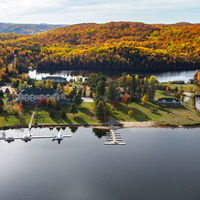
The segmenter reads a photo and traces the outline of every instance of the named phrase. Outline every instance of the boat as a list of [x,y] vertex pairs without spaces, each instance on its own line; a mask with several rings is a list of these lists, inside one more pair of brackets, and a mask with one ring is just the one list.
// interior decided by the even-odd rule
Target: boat
[[26,135],[21,139],[25,142],[31,141],[32,137],[31,139],[31,135]]
[[11,136],[9,136],[5,138],[4,141],[5,141],[9,143],[14,142],[15,138]]

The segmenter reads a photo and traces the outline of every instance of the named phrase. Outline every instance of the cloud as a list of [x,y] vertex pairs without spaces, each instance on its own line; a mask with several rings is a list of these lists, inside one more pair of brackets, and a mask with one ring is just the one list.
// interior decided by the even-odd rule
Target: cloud
[[50,23],[64,23],[68,24],[86,22],[98,22],[115,21],[122,20],[131,21],[131,19],[136,19],[139,21],[149,22],[150,19],[166,19],[166,15],[170,20],[170,15],[175,16],[175,12],[180,14],[173,19],[179,21],[180,17],[184,19],[188,19],[188,15],[185,14],[189,11],[192,21],[197,21],[200,17],[197,7],[200,9],[200,0],[170,0],[166,1],[156,0],[112,0],[108,1],[104,0],[0,0],[0,6],[1,10],[0,15],[0,20],[5,22],[9,21],[13,22],[26,23],[39,23],[43,22]]

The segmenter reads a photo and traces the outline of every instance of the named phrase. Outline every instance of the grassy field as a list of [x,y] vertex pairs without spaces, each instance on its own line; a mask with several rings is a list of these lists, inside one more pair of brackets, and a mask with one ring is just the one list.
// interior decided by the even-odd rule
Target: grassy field
[[[165,107],[160,107],[157,105],[153,103],[149,102],[146,104],[142,104],[134,102],[127,105],[120,103],[120,106],[113,110],[112,113],[113,117],[119,120],[120,121],[126,121],[128,122],[133,121],[137,122],[148,121],[152,121],[162,125],[194,125],[200,123],[200,118],[196,113],[192,105],[192,101],[190,100],[191,101],[187,103],[183,103],[181,107],[177,108],[173,108],[173,107],[169,108]],[[134,110],[133,111],[133,115],[131,117],[127,114],[130,109]]]
[[6,113],[0,115],[0,127],[7,126],[11,126],[24,125],[28,125],[30,121],[33,110],[29,110],[31,111],[25,113],[23,118],[21,120],[18,115],[12,115],[4,114]]
[[96,119],[91,111],[92,103],[83,103],[79,108],[79,112],[75,115],[68,113],[68,110],[69,106],[63,106],[62,109],[63,110],[66,112],[66,119],[62,119],[61,114],[62,111],[56,112],[56,114],[55,118],[52,119],[50,115],[50,110],[46,108],[39,108],[37,113],[38,117],[37,121],[35,118],[34,122],[35,124],[36,120],[38,124],[76,124],[83,124],[98,123],[98,120]]
[[[182,106],[177,108],[175,107],[167,108],[169,107],[161,107],[151,102],[144,104],[133,102],[127,105],[120,102],[117,107],[113,107],[112,105],[108,104],[110,106],[111,116],[119,121],[125,121],[129,122],[133,121],[135,122],[152,121],[162,125],[194,125],[200,123],[200,118],[194,109],[192,103],[192,99],[188,102],[182,104]],[[33,124],[37,122],[38,125],[55,124],[85,124],[100,123],[94,116],[94,114],[91,109],[93,103],[83,103],[79,108],[79,112],[75,115],[69,113],[68,110],[69,106],[62,106],[60,111],[56,111],[56,114],[54,118],[51,118],[50,114],[53,110],[46,107],[39,107],[37,112],[36,117],[33,121]],[[34,108],[34,106],[28,106],[23,112],[24,117],[21,119],[16,115],[9,115],[5,113],[0,116],[0,127],[7,126],[24,125],[28,125]],[[172,97],[170,93],[165,91],[156,91],[156,98],[163,97]],[[66,114],[66,118],[64,119],[60,116],[63,110]],[[133,111],[133,115],[129,117],[128,112],[132,109]]]

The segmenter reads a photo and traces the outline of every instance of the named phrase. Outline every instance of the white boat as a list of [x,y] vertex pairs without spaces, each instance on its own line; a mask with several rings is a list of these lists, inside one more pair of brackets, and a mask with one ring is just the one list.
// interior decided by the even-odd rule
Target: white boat
[[59,131],[57,136],[53,136],[53,137],[52,141],[58,141],[59,145],[60,143],[64,138],[60,132],[61,131]]
[[25,142],[31,141],[32,137],[31,139],[31,135],[26,135],[21,139]]
[[4,141],[5,141],[9,143],[14,142],[15,138],[11,136],[9,136],[5,138]]

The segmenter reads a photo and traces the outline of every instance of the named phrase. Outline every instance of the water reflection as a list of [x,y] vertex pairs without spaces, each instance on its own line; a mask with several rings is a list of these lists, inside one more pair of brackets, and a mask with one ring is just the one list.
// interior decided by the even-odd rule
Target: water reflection
[[96,136],[100,139],[103,137],[105,137],[107,132],[105,130],[101,130],[95,129],[93,128],[92,130],[95,135]]
[[[89,76],[90,73],[95,72],[101,72],[102,74],[102,71],[86,71],[88,70],[82,71],[53,71],[49,73],[49,72],[42,71],[44,72],[38,72],[35,70],[29,72],[29,76],[32,78],[40,80],[43,78],[41,77],[46,77],[51,75],[56,76],[61,76],[67,78],[68,81],[72,80],[70,79],[76,80],[78,75],[79,76],[81,76],[85,81],[85,78]],[[185,81],[186,84],[190,79],[193,79],[195,74],[198,71],[196,70],[191,70],[189,71],[167,72],[153,73],[144,74],[150,76],[151,75],[155,75],[160,82],[164,82],[180,80]],[[117,78],[121,76],[122,74],[122,72],[104,71],[103,73],[108,76],[113,78]],[[137,72],[130,72],[131,74],[136,73],[140,75],[145,75],[143,74],[145,73]]]
[[[0,181],[0,200],[67,200],[73,200],[77,199],[86,200],[119,200],[126,199],[145,200],[149,199],[154,200],[200,200],[199,188],[200,182],[200,147],[199,143],[200,139],[200,128],[188,129],[146,128],[138,128],[120,129],[119,132],[129,144],[125,146],[105,146],[96,137],[91,128],[84,128],[80,127],[71,139],[63,141],[61,145],[45,140],[36,140],[26,145],[21,142],[16,142],[9,145],[4,142],[0,142]],[[51,131],[47,128],[37,129],[32,129],[32,134],[37,135],[49,135],[58,133],[56,127]],[[6,134],[11,135],[22,135],[21,130],[5,130]],[[66,130],[59,129],[64,134],[71,133],[71,131],[67,126]],[[24,129],[25,134],[28,129]]]

